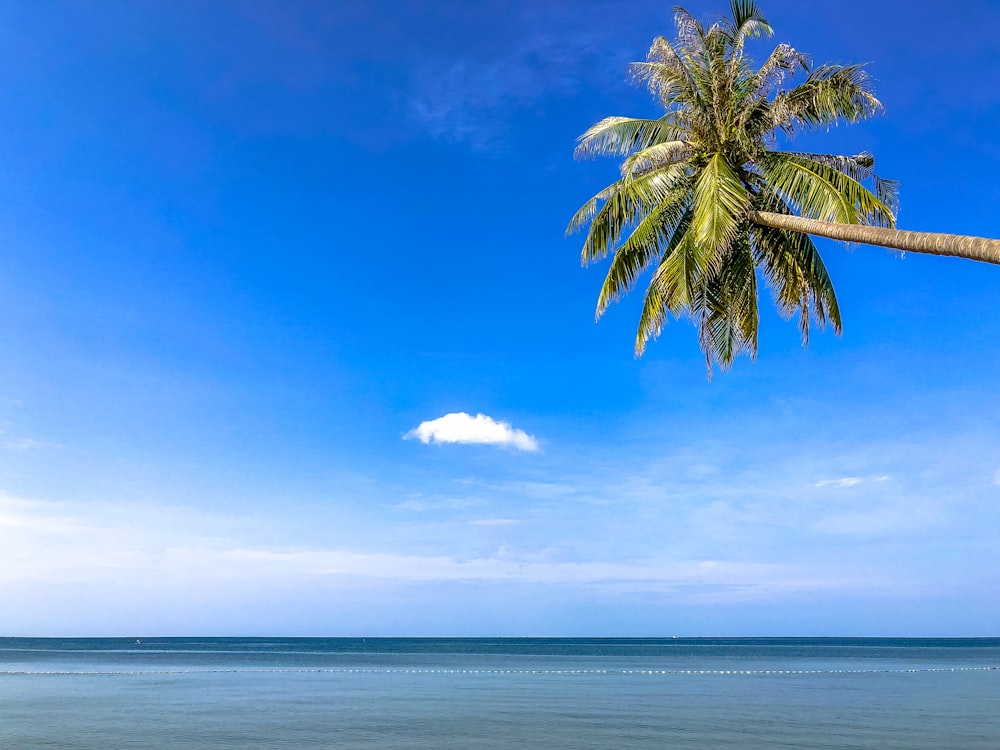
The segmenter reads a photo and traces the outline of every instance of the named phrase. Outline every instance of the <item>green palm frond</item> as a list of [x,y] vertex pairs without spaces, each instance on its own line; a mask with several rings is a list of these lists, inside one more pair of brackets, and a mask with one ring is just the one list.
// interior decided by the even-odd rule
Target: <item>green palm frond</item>
[[649,214],[641,220],[629,236],[616,250],[603,285],[599,294],[595,317],[599,318],[613,302],[617,301],[632,289],[638,277],[660,258],[666,250],[676,245],[675,236],[679,229],[686,232],[686,226],[680,227],[689,210],[690,190],[684,185],[680,185],[672,191],[671,195],[657,204]]
[[836,186],[808,165],[793,158],[781,158],[771,153],[760,165],[769,189],[799,209],[804,216],[822,220],[846,223],[857,223],[858,212],[852,201],[837,191]]
[[[731,76],[728,74],[729,62],[738,60],[735,56],[727,54],[730,50],[730,38],[724,27],[720,24],[716,24],[711,28],[706,36],[707,69],[710,85],[710,105],[717,125],[723,123],[725,119],[725,113],[731,109],[729,106],[733,92]],[[717,144],[723,140],[723,132],[718,132]]]
[[731,366],[736,356],[744,353],[754,358],[757,351],[759,316],[757,301],[757,285],[755,261],[748,236],[745,231],[734,244],[724,267],[717,273],[708,278],[704,285],[702,320],[700,338],[710,372],[713,360],[726,370]]
[[837,335],[841,333],[842,325],[839,307],[832,281],[815,245],[809,235],[765,227],[755,227],[753,234],[758,260],[772,292],[777,309],[786,319],[798,315],[798,323],[804,344],[808,344],[811,321],[822,327],[829,324]]
[[[792,75],[797,70],[808,71],[808,57],[786,44],[779,44],[760,68],[754,74],[750,88],[750,93],[755,96],[763,96],[779,87],[788,75]],[[761,103],[766,104],[766,100]]]
[[579,231],[591,221],[596,214],[600,206],[613,195],[618,187],[617,182],[599,192],[584,204],[574,215],[570,221],[565,232],[567,236]]
[[681,133],[671,119],[666,117],[655,120],[623,117],[608,117],[596,124],[579,137],[574,156],[579,159],[597,156],[615,155],[624,156],[639,150],[646,149],[658,143],[676,140]]
[[682,49],[686,56],[696,58],[704,54],[705,27],[685,9],[679,6],[675,6],[674,20],[677,31],[678,46]]
[[629,72],[632,79],[643,83],[665,108],[675,102],[696,97],[697,93],[694,80],[689,69],[675,48],[664,37],[656,37],[649,50],[646,61],[633,63],[629,67]]
[[773,30],[753,0],[731,0],[731,42],[737,50],[741,49],[743,41],[748,38],[756,38],[769,37],[773,35]]
[[876,225],[894,227],[894,220],[898,210],[898,181],[880,178],[874,171],[874,157],[869,153],[865,152],[852,156],[833,155],[808,153],[784,152],[793,155],[829,166],[845,174],[860,183],[870,179],[875,187],[874,193],[876,197],[887,208],[893,222]]
[[741,69],[747,67],[743,54],[745,42],[748,38],[756,38],[769,37],[773,34],[773,30],[756,5],[752,0],[731,0],[731,21],[725,20],[721,24],[727,31],[729,50],[727,56],[727,77],[732,81],[736,80]]
[[803,155],[772,151],[759,165],[767,180],[770,189],[798,208],[800,215],[825,221],[878,226],[890,226],[895,222],[892,210],[850,175],[823,162],[810,159]]
[[698,271],[693,238],[689,230],[694,212],[688,209],[663,252],[658,266],[651,278],[645,297],[640,317],[635,346],[635,356],[641,356],[648,341],[658,337],[669,316],[680,317],[690,311],[691,301],[696,294],[696,283]]
[[870,118],[883,110],[883,106],[871,91],[871,80],[862,64],[849,65],[824,65],[812,70],[806,81],[788,92],[779,93],[772,103],[772,124],[790,134],[802,126],[812,128],[832,125],[841,121],[854,122]]
[[694,211],[692,229],[696,243],[705,248],[712,259],[721,257],[734,236],[742,216],[747,209],[750,197],[742,182],[720,152],[716,153],[709,160],[694,185],[693,200]]
[[632,179],[647,173],[676,163],[690,156],[692,152],[691,146],[683,141],[670,141],[663,143],[659,143],[633,154],[622,163],[620,172],[623,178]]
[[[585,205],[577,215],[593,212],[581,256],[584,265],[604,258],[615,246],[628,229],[637,225],[661,201],[666,200],[679,182],[685,180],[689,172],[688,166],[682,163],[627,181],[619,181],[603,191]],[[583,224],[574,220],[568,228],[569,232]],[[594,202],[602,200],[601,196],[605,196],[599,209]]]

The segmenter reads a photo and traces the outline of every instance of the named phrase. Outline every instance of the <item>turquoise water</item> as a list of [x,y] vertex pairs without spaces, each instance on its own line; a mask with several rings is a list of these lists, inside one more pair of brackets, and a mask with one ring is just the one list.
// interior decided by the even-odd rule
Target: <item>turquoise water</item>
[[283,748],[488,749],[519,748],[740,749],[802,748],[906,750],[1000,748],[1000,639],[193,639],[130,639],[0,639],[0,748]]

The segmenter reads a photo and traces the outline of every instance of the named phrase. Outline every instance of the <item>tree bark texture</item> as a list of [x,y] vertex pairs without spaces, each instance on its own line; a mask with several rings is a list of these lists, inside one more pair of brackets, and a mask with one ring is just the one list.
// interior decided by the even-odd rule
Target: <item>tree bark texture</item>
[[873,245],[911,252],[965,258],[1000,265],[1000,240],[968,236],[899,230],[879,227],[829,222],[778,213],[754,211],[749,214],[750,221],[773,228],[794,231],[846,242]]

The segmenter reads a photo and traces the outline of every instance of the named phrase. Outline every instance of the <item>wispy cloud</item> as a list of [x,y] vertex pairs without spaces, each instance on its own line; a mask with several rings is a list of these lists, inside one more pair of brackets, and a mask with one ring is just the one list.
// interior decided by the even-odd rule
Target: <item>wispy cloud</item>
[[820,480],[813,485],[818,488],[834,487],[835,488],[850,488],[865,483],[882,483],[890,481],[892,479],[891,475],[883,474],[864,477],[850,476]]
[[418,512],[446,510],[445,511],[461,510],[484,505],[486,501],[480,498],[464,497],[453,497],[437,495],[427,496],[416,494],[407,499],[391,505],[393,509],[401,511]]
[[409,106],[411,119],[435,138],[462,143],[475,149],[493,148],[502,137],[507,124],[517,109],[533,107],[545,97],[567,97],[578,93],[582,81],[610,75],[618,86],[624,80],[628,52],[617,50],[610,36],[605,37],[600,27],[581,17],[582,9],[574,5],[571,10],[548,7],[518,18],[509,33],[511,44],[490,54],[467,48],[460,58],[429,58],[414,68]]
[[524,451],[537,451],[539,446],[536,438],[521,430],[514,428],[510,423],[499,421],[481,413],[474,416],[464,412],[449,413],[434,420],[425,421],[404,435],[404,439],[417,439],[424,443],[476,444],[502,446]]
[[[279,597],[303,608],[270,628],[310,622],[316,601],[323,601],[325,622],[335,620],[345,600],[415,623],[408,608],[428,593],[448,601],[471,592],[483,601],[508,601],[512,590],[530,601],[599,602],[612,605],[634,595],[644,617],[660,606],[737,605],[742,602],[791,603],[824,591],[854,599],[886,591],[897,597],[916,590],[935,574],[935,587],[983,583],[966,572],[971,560],[990,561],[996,544],[982,515],[974,524],[980,535],[958,528],[963,558],[958,561],[929,555],[925,537],[909,547],[901,533],[948,526],[945,504],[918,503],[909,495],[885,498],[871,484],[874,504],[847,492],[831,515],[829,505],[789,500],[779,508],[762,505],[758,499],[720,501],[713,517],[698,514],[704,500],[678,497],[657,516],[654,506],[623,499],[612,519],[589,506],[573,503],[569,512],[564,497],[512,507],[496,497],[475,515],[449,514],[440,522],[423,518],[378,524],[378,536],[364,533],[364,523],[345,533],[315,533],[316,519],[300,519],[286,529],[272,517],[138,503],[56,502],[23,500],[0,494],[0,595],[9,606],[0,610],[0,627],[49,633],[54,628],[135,630],[137,622],[187,632],[196,627],[217,627],[231,617],[244,624],[269,616],[259,603]],[[878,552],[886,535],[899,536],[894,554],[904,554],[888,565]],[[850,560],[843,559],[843,538],[854,535],[860,542]],[[447,503],[447,498],[426,494],[403,502]],[[618,476],[600,492],[614,493],[625,484]],[[94,620],[94,610],[115,611],[113,619]],[[445,622],[427,614],[430,631]],[[780,526],[791,515],[794,537]],[[733,534],[718,534],[720,523]]]
[[[18,532],[0,552],[0,590],[29,581],[46,586],[68,579],[82,584],[114,587],[123,574],[152,587],[182,590],[197,580],[200,589],[239,586],[250,593],[263,585],[298,580],[381,579],[402,582],[515,582],[525,584],[645,588],[690,595],[700,587],[735,587],[744,598],[748,588],[763,597],[782,591],[809,591],[871,586],[871,582],[855,575],[763,562],[647,557],[628,561],[551,559],[533,552],[463,555],[444,550],[427,554],[353,549],[347,546],[299,546],[246,538],[242,529],[219,517],[178,509],[136,506],[129,515],[114,506],[94,505],[73,507],[66,504],[23,500],[0,495],[0,525]],[[519,523],[517,519],[498,517],[468,521],[477,526],[507,526]]]
[[763,598],[781,592],[857,589],[871,590],[881,583],[868,577],[838,574],[832,575],[774,564],[709,560],[648,560],[625,563],[602,561],[577,562],[565,561],[541,561],[523,557],[489,556],[459,559],[446,555],[408,555],[388,553],[365,553],[342,549],[305,549],[235,548],[222,550],[172,550],[175,554],[199,559],[222,571],[235,566],[248,576],[256,576],[265,568],[268,575],[337,576],[420,582],[496,582],[551,585],[569,585],[635,588],[679,593],[683,599],[704,594],[704,587],[714,590],[720,587],[737,592],[736,599]]
[[861,477],[850,476],[833,479],[827,479],[816,482],[815,486],[819,488],[827,487],[848,488],[862,483],[865,480]]
[[21,438],[12,438],[3,442],[3,447],[7,450],[14,452],[25,452],[31,450],[45,448],[57,448],[61,446],[53,442],[41,441],[30,438],[23,437]]

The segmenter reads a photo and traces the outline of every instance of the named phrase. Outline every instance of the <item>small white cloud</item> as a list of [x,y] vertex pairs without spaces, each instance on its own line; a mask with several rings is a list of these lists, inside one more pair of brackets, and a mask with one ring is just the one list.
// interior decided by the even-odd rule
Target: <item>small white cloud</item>
[[469,525],[486,526],[504,526],[517,524],[521,522],[515,519],[503,518],[488,518],[484,519],[477,519],[468,521]]
[[831,487],[846,488],[854,486],[864,481],[862,477],[842,477],[842,478],[822,480],[815,484],[816,487]]
[[418,438],[424,444],[435,443],[485,444],[510,447],[525,451],[534,451],[538,449],[537,440],[532,436],[506,422],[499,422],[486,415],[480,413],[474,417],[464,412],[448,414],[436,419],[423,422],[417,427],[404,435],[404,439]]

